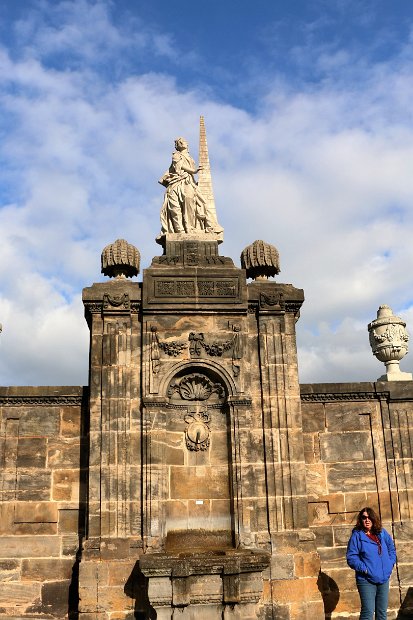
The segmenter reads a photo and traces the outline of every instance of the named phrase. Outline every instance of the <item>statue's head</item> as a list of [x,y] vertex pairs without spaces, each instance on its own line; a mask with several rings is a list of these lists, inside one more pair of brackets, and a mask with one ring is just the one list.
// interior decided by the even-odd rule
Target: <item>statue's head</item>
[[176,150],[180,151],[186,149],[184,148],[188,148],[188,144],[185,138],[181,137],[180,137],[175,140],[175,146]]

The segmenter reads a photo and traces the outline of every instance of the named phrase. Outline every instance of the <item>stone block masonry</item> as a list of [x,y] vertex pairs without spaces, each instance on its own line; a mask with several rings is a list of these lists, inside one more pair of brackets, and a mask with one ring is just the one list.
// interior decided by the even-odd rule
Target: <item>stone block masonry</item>
[[[391,582],[389,618],[412,616],[413,559],[411,551],[413,479],[411,428],[413,393],[411,382],[298,385],[295,326],[304,294],[298,288],[265,280],[248,283],[230,259],[210,261],[210,246],[190,253],[195,292],[181,304],[175,290],[158,298],[155,282],[185,271],[186,251],[176,239],[170,246],[178,256],[177,264],[155,258],[141,285],[121,278],[95,284],[83,292],[90,333],[90,387],[0,388],[1,437],[0,542],[0,618],[75,618],[115,620],[140,617],[177,618],[282,618],[286,620],[358,617],[359,601],[352,573],[345,564],[345,549],[357,512],[365,505],[375,506],[396,542],[398,563]],[[199,282],[236,281],[237,285],[224,296],[217,296],[214,283],[208,304],[199,293]]]
[[[295,340],[295,323],[304,294],[293,286],[267,282],[246,283],[245,272],[235,267],[231,259],[218,256],[217,243],[209,234],[189,240],[178,234],[168,234],[165,239],[164,256],[154,258],[151,267],[145,270],[142,285],[119,278],[85,289],[83,297],[91,336],[91,360],[88,509],[88,529],[79,569],[79,615],[98,614],[101,618],[126,617],[133,612],[167,618],[181,614],[189,618],[270,617],[281,612],[285,618],[309,618],[322,613],[323,605],[317,583],[319,564],[314,535],[308,527],[306,480]],[[109,577],[117,571],[123,576],[118,583]],[[291,599],[298,586],[301,594]]]
[[85,520],[88,446],[86,440],[87,423],[86,406],[88,399],[86,387],[30,387],[0,388],[0,451],[0,617],[48,617],[63,618],[77,609],[77,581],[79,552],[82,538],[85,532]]
[[411,595],[413,583],[413,562],[410,537],[413,493],[412,460],[413,386],[411,382],[380,382],[374,383],[330,384],[301,385],[301,390],[309,517],[310,528],[316,535],[317,547],[321,562],[320,585],[326,611],[331,614],[331,618],[358,617],[358,599],[353,572],[346,565],[345,556],[347,543],[358,512],[365,506],[372,506],[381,516],[384,526],[392,535],[395,541],[398,561],[391,580],[389,618],[408,618],[413,616],[413,601]]
[[409,618],[412,614],[412,432],[413,391],[411,382],[298,385],[295,343],[295,322],[303,293],[289,285],[254,282],[239,289],[238,305],[225,312],[220,297],[216,312],[201,306],[196,298],[184,308],[150,300],[145,307],[140,284],[115,280],[94,285],[83,294],[91,330],[90,387],[0,388],[1,436],[0,537],[0,618],[52,618],[79,617],[110,620],[149,617],[228,618],[358,618],[359,601],[353,574],[345,564],[345,549],[357,512],[365,505],[375,506],[396,542],[398,563],[391,582],[389,618]]
[[[219,618],[357,618],[359,605],[353,574],[345,564],[345,548],[358,510],[366,504],[377,508],[396,542],[399,563],[392,578],[389,617],[408,618],[412,611],[412,481],[411,426],[413,391],[409,382],[298,385],[295,326],[303,292],[288,285],[257,281],[244,286],[238,270],[224,258],[221,271],[241,283],[226,310],[221,296],[208,307],[196,295],[183,306],[174,298],[155,300],[137,283],[115,280],[94,285],[84,292],[86,315],[91,328],[90,387],[1,388],[0,618],[79,617],[111,620],[148,616],[156,612],[158,617]],[[155,279],[171,266],[154,260]],[[197,278],[206,281],[206,274],[198,269]]]

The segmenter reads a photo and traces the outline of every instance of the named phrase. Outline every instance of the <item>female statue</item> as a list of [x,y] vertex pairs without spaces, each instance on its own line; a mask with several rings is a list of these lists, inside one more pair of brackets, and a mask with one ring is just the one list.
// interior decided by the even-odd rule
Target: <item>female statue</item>
[[203,167],[197,167],[188,150],[188,142],[181,137],[175,140],[175,150],[172,156],[172,161],[168,171],[162,177],[159,181],[166,189],[163,205],[161,211],[161,234],[170,233],[214,232],[215,227],[210,219],[205,198],[199,190],[194,177]]

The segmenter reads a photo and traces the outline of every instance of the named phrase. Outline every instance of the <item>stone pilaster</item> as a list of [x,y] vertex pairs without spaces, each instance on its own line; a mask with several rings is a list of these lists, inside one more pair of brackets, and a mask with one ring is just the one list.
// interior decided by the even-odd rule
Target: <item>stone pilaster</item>
[[123,279],[115,279],[83,290],[86,317],[90,330],[90,402],[88,512],[87,539],[85,543],[79,573],[80,612],[84,613],[103,614],[96,617],[105,618],[110,609],[122,611],[133,609],[133,600],[124,593],[122,584],[109,574],[118,571],[125,579],[132,571],[142,546],[141,527],[141,471],[140,346],[141,331],[138,312],[140,304],[140,285]]
[[[266,469],[268,485],[268,501],[274,503],[270,512],[270,533],[288,530],[298,530],[308,527],[304,455],[295,333],[295,323],[303,297],[302,291],[283,285],[269,284],[260,286],[259,299],[257,311],[260,374],[262,395],[262,406],[266,456]],[[250,285],[255,288],[260,285]]]
[[[264,442],[264,458],[268,523],[268,533],[272,551],[272,560],[268,573],[268,594],[267,603],[273,618],[282,613],[288,619],[323,618],[323,606],[317,582],[320,563],[315,544],[315,538],[308,525],[307,498],[303,436],[298,373],[295,326],[304,297],[303,291],[288,285],[257,281],[249,285],[249,303],[253,317],[251,321],[251,333],[256,320],[258,369],[261,403],[262,427]],[[297,597],[290,596],[293,591],[297,593]]]
[[121,280],[113,280],[106,283],[96,284],[85,290],[83,297],[91,333],[90,368],[90,441],[88,538],[110,538],[141,537],[140,513],[140,420],[139,397],[140,359],[140,329],[138,315],[140,292],[139,284]]

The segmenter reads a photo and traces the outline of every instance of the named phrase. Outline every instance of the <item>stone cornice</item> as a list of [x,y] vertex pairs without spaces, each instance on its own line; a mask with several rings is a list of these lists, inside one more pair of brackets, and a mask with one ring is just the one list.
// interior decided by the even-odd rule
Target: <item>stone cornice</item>
[[80,406],[83,400],[82,396],[11,396],[1,397],[0,395],[0,406],[53,406]]
[[82,298],[85,308],[85,314],[88,322],[92,314],[109,315],[116,315],[135,314],[139,312],[141,304],[141,284],[137,282],[133,282],[127,279],[115,279],[104,282],[96,283],[91,286],[83,289]]
[[[343,401],[359,401],[378,400],[383,397],[383,393],[379,394],[372,392],[352,392],[332,393],[325,392],[327,393],[313,393],[301,394],[301,402],[320,402]],[[384,397],[388,397],[387,393]]]
[[[181,401],[177,402],[175,401],[157,400],[147,397],[142,400],[144,406],[148,409],[159,408],[181,410],[187,410],[189,405],[194,401]],[[245,406],[243,407],[251,406],[252,400],[249,398],[232,398],[221,402],[211,403],[203,402],[206,409],[222,409],[225,405],[238,406]]]

